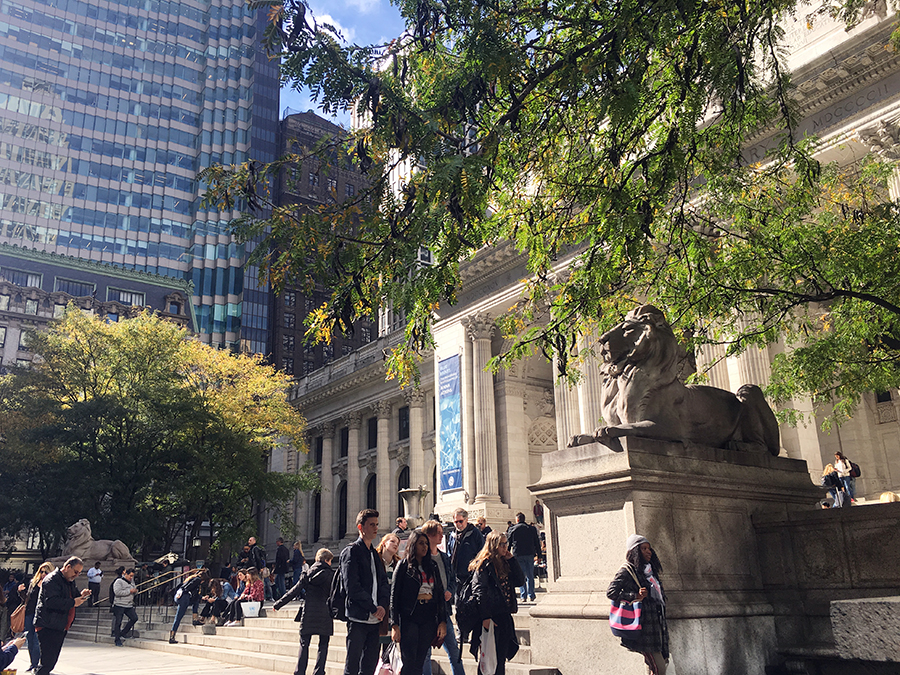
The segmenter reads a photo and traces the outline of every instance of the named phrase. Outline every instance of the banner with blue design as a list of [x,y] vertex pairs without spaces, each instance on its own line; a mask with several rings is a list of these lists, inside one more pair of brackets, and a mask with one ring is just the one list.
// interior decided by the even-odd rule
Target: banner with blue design
[[439,416],[439,491],[462,489],[462,428],[460,382],[460,356],[456,355],[439,362],[438,368]]

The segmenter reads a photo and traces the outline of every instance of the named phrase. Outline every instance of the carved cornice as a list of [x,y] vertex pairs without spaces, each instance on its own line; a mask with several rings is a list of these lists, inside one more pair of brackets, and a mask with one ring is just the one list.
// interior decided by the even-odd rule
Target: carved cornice
[[348,473],[347,458],[342,458],[336,461],[338,462],[332,464],[332,475],[339,476],[342,480],[346,480]]
[[390,445],[388,449],[388,455],[390,459],[397,461],[399,465],[403,466],[408,464],[409,456],[409,440],[405,440]]
[[368,473],[376,474],[377,460],[377,454],[374,452],[370,452],[364,455],[360,455],[358,459],[358,466],[362,469],[366,469]]
[[900,125],[897,118],[893,119],[881,120],[876,123],[854,130],[854,137],[869,148],[874,153],[886,160],[895,160],[900,159]]
[[493,319],[489,313],[477,312],[462,319],[461,322],[466,329],[468,336],[472,340],[490,339],[496,329]]

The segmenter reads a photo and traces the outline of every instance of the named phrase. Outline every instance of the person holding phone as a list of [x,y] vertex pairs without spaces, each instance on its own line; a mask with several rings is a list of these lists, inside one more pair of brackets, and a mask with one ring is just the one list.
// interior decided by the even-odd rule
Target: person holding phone
[[641,628],[635,636],[621,639],[622,646],[643,656],[649,675],[665,675],[669,658],[669,638],[665,613],[666,597],[660,579],[662,567],[656,553],[647,539],[640,535],[635,534],[628,537],[626,544],[626,565],[622,567],[608,587],[607,597],[618,602],[642,601]]
[[50,675],[58,660],[61,649],[67,633],[75,617],[75,609],[86,602],[91,593],[89,589],[85,589],[79,593],[75,584],[75,578],[83,572],[83,561],[75,555],[65,561],[63,566],[47,575],[41,585],[36,608],[34,624],[38,635],[41,653],[40,662],[36,672],[40,675]]
[[26,642],[26,637],[23,635],[12,640],[0,650],[0,670],[5,669],[13,662],[19,650]]

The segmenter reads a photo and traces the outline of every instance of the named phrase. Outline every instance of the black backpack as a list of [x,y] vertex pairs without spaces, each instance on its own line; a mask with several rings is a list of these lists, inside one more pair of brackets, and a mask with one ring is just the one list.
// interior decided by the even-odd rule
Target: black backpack
[[456,620],[460,635],[460,646],[466,640],[471,632],[477,628],[481,622],[480,610],[477,599],[475,596],[473,583],[474,575],[470,575],[458,588],[457,592],[456,609]]
[[857,478],[861,476],[861,472],[858,464],[851,461],[850,463],[851,467],[850,474],[849,472],[850,477]]
[[343,581],[340,567],[333,575],[330,592],[327,601],[327,605],[332,618],[342,621],[347,621],[346,610],[346,590]]

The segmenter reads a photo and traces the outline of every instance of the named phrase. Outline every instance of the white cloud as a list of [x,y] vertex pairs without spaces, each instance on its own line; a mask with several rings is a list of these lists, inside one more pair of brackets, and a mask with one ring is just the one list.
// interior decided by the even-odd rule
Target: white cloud
[[363,14],[368,14],[377,9],[381,5],[380,0],[345,0],[347,5],[356,9]]
[[325,24],[329,24],[335,28],[346,43],[353,43],[356,35],[355,29],[345,27],[332,15],[323,11],[318,11],[314,9],[313,13],[318,26]]

